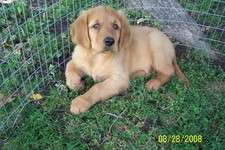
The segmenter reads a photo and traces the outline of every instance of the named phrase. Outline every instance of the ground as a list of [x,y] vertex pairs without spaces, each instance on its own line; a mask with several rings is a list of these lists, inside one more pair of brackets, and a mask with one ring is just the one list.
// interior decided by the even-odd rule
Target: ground
[[[52,87],[42,100],[38,101],[33,101],[22,113],[23,116],[27,116],[23,122],[19,123],[16,130],[13,133],[5,142],[4,147],[8,149],[15,148],[29,148],[33,149],[40,148],[49,148],[54,149],[75,147],[79,149],[129,149],[133,148],[137,149],[152,148],[169,148],[178,149],[182,148],[191,149],[222,149],[223,145],[224,125],[224,114],[225,102],[224,104],[225,75],[224,71],[220,68],[211,64],[208,58],[200,55],[194,51],[186,50],[182,53],[178,54],[178,62],[184,72],[191,83],[191,88],[186,88],[182,82],[175,76],[168,84],[163,86],[157,91],[147,91],[144,86],[149,77],[141,77],[131,80],[131,86],[128,91],[112,98],[105,102],[97,104],[86,113],[76,116],[71,115],[69,111],[70,103],[73,98],[83,93],[91,87],[94,83],[91,78],[85,78],[84,81],[86,85],[84,91],[71,90],[64,92],[56,87]],[[162,135],[167,140],[163,141]],[[61,83],[65,83],[63,78]]]

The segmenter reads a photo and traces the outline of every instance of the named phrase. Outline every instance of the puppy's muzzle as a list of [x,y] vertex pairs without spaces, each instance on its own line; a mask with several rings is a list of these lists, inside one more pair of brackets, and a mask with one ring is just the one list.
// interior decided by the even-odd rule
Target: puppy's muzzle
[[109,47],[113,45],[115,42],[114,38],[110,37],[106,37],[104,40],[104,44]]

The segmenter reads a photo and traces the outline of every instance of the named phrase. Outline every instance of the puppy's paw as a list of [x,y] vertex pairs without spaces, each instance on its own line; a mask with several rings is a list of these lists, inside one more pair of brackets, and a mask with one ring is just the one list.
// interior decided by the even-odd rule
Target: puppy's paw
[[92,104],[91,102],[87,100],[82,98],[81,96],[80,96],[76,98],[72,101],[70,109],[70,112],[75,115],[79,115],[78,114],[86,112],[92,105]]
[[82,90],[84,87],[84,83],[80,81],[75,81],[74,79],[70,78],[66,78],[66,83],[69,88],[73,89],[78,88],[76,89]]
[[153,79],[149,80],[146,84],[146,88],[149,90],[158,90],[161,84],[161,82],[157,79]]

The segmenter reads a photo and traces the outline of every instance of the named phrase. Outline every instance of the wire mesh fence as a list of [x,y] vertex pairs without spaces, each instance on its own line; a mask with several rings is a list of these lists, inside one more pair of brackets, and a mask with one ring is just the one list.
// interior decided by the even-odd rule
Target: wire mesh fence
[[[149,2],[146,4],[142,1],[135,1],[135,3],[131,0],[127,1],[123,0],[118,1],[110,0],[28,0],[24,1],[10,0],[0,0],[0,44],[1,42],[0,51],[0,130],[7,134],[8,129],[14,127],[22,117],[20,114],[27,105],[35,99],[35,94],[46,95],[51,87],[59,84],[64,86],[64,72],[65,66],[71,55],[74,47],[70,39],[69,33],[70,25],[75,19],[81,10],[101,4],[108,5],[118,9],[124,9],[131,24],[142,24],[157,27],[173,37],[177,39],[176,43],[197,49],[204,49],[202,42],[206,43],[207,47],[210,47],[210,51],[215,52],[224,58],[225,44],[225,36],[224,32],[225,22],[225,2],[221,0],[182,0],[176,1],[181,7],[174,6],[170,7],[169,2]],[[196,28],[200,35],[201,43],[194,43],[189,41],[197,39],[190,39],[187,34],[195,35]],[[172,30],[170,29],[183,27],[182,26],[188,27],[192,26],[192,29],[182,33],[178,30]],[[177,16],[171,17],[171,10],[177,10],[179,9],[183,11],[176,11],[179,12]],[[188,37],[183,39],[176,38],[176,35],[182,35]],[[182,20],[182,14],[187,18]],[[160,11],[164,14],[156,13]]]

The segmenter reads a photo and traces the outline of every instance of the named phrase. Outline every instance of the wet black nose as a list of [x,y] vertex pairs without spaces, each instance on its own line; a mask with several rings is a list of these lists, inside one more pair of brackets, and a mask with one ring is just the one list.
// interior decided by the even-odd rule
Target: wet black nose
[[105,45],[108,46],[112,46],[115,42],[114,38],[110,37],[106,37],[104,40]]

